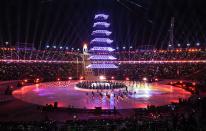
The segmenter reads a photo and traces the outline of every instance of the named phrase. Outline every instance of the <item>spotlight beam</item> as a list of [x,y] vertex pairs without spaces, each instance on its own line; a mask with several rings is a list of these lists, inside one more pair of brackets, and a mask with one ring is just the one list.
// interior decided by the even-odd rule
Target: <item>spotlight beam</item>
[[[52,24],[51,28],[50,29],[49,34],[47,38],[47,40],[51,41],[53,35],[56,31],[55,32],[55,28],[57,25],[58,20],[60,20],[61,8],[60,4],[57,5],[57,10],[56,8],[57,12],[55,12],[54,21]],[[47,56],[48,58],[50,56],[51,52],[49,52]],[[54,38],[52,43],[56,43],[55,40],[55,38]],[[59,42],[57,46],[58,48],[59,44]],[[47,57],[46,59],[48,59]],[[53,47],[53,44],[52,45]]]
[[[35,44],[33,43],[36,43],[36,39],[38,28],[39,28],[40,18],[42,11],[42,6],[40,6],[40,8],[37,13],[37,16],[34,28],[33,40],[31,41],[33,41],[32,44],[33,42],[32,46],[33,50],[35,48]],[[30,57],[31,59],[33,54],[33,52]]]
[[132,1],[128,0],[125,0],[128,2],[134,5],[135,5],[140,8],[143,8],[143,6]]

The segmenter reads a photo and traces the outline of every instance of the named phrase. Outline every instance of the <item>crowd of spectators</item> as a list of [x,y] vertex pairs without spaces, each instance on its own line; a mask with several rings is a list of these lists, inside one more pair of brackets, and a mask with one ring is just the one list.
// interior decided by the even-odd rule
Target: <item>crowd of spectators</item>
[[39,79],[39,81],[53,81],[58,79],[63,80],[68,80],[69,77],[73,77],[74,78],[78,76],[81,72],[81,64],[71,64],[73,63],[62,64],[36,63],[0,63],[0,79],[1,81],[10,80],[22,80],[26,79],[29,80]]
[[127,60],[133,61],[150,60],[205,60],[206,56],[206,51],[204,50],[196,49],[192,49],[184,50],[178,49],[176,50],[158,50],[140,51],[124,51],[116,52],[114,53],[118,60],[125,61],[129,61]]
[[118,69],[114,69],[108,70],[110,69],[104,70],[94,70],[96,74],[101,73],[106,74],[107,77],[108,75],[108,79],[112,79],[110,78],[121,80],[133,80],[140,81],[144,78],[146,77],[148,80],[155,81],[155,79],[186,79],[204,81],[206,77],[206,73],[205,75],[206,70],[205,66],[206,64],[202,63],[192,63],[194,64],[186,63],[165,63],[163,64],[122,64],[118,65]]
[[[4,62],[0,63],[0,80],[13,80],[20,79],[24,77],[41,77],[47,80],[54,80],[61,76],[62,80],[71,76],[78,78],[84,75],[82,68],[84,63],[82,57],[79,52],[58,51],[52,50],[30,50],[0,49],[0,60],[36,60],[59,61],[73,61],[73,64],[54,64],[30,63],[32,64],[24,63],[6,63]],[[205,70],[205,63],[199,63],[136,63],[138,64],[130,63],[120,63],[118,70],[96,71],[98,73],[100,72],[110,77],[114,76],[116,80],[117,79],[125,79],[127,76],[129,79],[138,80],[143,78],[141,77],[156,78],[173,79],[175,78],[192,79],[199,74],[202,74],[203,76],[197,78],[203,79]],[[165,60],[169,61],[180,60],[205,60],[206,56],[206,51],[202,49],[178,49],[174,50],[157,50],[135,51],[115,51],[114,54],[118,61],[144,61],[142,60],[151,61],[155,60],[160,61]],[[74,64],[78,61],[81,64]]]
[[[114,69],[110,70],[111,69],[101,71],[99,70],[94,71],[97,73],[103,72],[102,73],[106,74],[107,78],[110,79],[127,80],[125,79],[134,80],[141,80],[145,77],[149,79],[176,79],[205,80],[206,76],[206,71],[205,64],[198,63],[188,64],[190,63],[173,64],[170,63],[166,64],[120,64],[118,69]],[[70,76],[73,79],[78,79],[82,76],[84,76],[83,68],[83,64],[68,63],[64,64],[56,63],[0,63],[0,81],[11,80],[34,79],[38,78],[44,81],[51,81],[59,79],[60,80],[68,80]]]
[[[0,122],[0,129],[3,130],[65,130],[137,130],[141,131],[152,130],[170,131],[179,130],[187,131],[205,130],[206,99],[194,94],[195,95],[188,100],[180,100],[180,103],[161,107],[149,107],[145,110],[136,110],[136,115],[127,118],[117,119],[85,120],[87,121],[76,119],[61,123],[46,118],[45,121],[37,122]],[[149,79],[156,79],[154,78],[163,79],[194,79],[198,82],[202,81],[205,82],[206,75],[205,64],[203,63],[161,63],[157,64],[120,64],[118,69],[108,70],[103,72],[109,77],[114,79],[133,80],[142,80],[145,76]],[[82,69],[83,65],[82,64],[68,63],[63,64],[45,63],[2,63],[0,65],[0,81],[9,80],[34,80],[38,78],[41,81],[67,80],[71,77],[77,79],[84,74]],[[205,60],[206,56],[206,51],[187,50],[189,51],[153,51],[134,53],[115,53],[119,60],[180,60]],[[0,59],[34,59],[52,60],[54,59],[70,61],[78,59],[81,60],[81,57],[77,54],[73,54],[62,52],[51,53],[46,51],[35,53],[33,52],[28,55],[26,52],[19,52],[12,50],[5,51],[0,51]],[[184,88],[188,90],[191,88]],[[18,55],[14,53],[19,53]],[[206,85],[205,83],[201,85]]]
[[[192,49],[186,49],[166,50],[154,50],[134,51],[117,51],[113,52],[113,53],[117,59],[117,60],[122,61],[128,61],[128,60],[132,61],[151,60],[205,60],[206,56],[206,50],[202,49],[194,49],[190,48]],[[51,50],[18,50],[12,49],[12,50],[8,48],[9,49],[0,49],[0,59],[12,59],[16,60],[20,59],[27,60],[48,60],[67,61],[78,61],[82,61],[82,57],[80,56],[80,52],[57,50],[59,51]]]
[[39,60],[56,61],[80,61],[82,60],[80,54],[79,56],[79,52],[60,51],[50,50],[32,50],[34,51],[28,50],[6,50],[0,49],[0,59],[5,60]]

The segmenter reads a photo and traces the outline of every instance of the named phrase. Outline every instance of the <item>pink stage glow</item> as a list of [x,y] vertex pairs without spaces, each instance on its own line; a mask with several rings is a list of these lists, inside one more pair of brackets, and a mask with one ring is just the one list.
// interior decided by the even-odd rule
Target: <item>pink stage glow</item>
[[158,83],[135,83],[128,81],[123,81],[128,87],[129,92],[135,92],[122,97],[117,97],[119,90],[124,90],[122,89],[112,91],[108,91],[101,90],[100,92],[104,95],[100,96],[96,89],[93,96],[91,90],[82,89],[76,88],[76,84],[81,81],[69,81],[60,81],[44,83],[40,83],[33,85],[25,86],[20,89],[14,91],[13,96],[24,101],[40,105],[45,105],[48,103],[53,103],[56,101],[58,101],[60,107],[64,107],[73,106],[76,108],[82,108],[93,109],[96,107],[101,107],[104,109],[113,109],[114,106],[118,109],[145,108],[149,105],[153,105],[158,106],[170,104],[172,102],[177,102],[179,98],[187,99],[191,94],[188,92],[180,88],[162,84]]

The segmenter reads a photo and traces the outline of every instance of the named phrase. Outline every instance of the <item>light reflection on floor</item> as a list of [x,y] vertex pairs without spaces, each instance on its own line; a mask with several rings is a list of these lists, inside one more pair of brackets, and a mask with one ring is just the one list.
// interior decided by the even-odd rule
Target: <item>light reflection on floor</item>
[[103,94],[97,93],[95,90],[93,96],[91,90],[84,90],[76,88],[75,85],[80,81],[62,81],[58,82],[54,82],[42,83],[34,85],[26,86],[20,89],[13,92],[13,96],[17,98],[27,102],[41,105],[45,105],[48,103],[53,103],[58,100],[58,107],[67,107],[72,106],[76,108],[82,108],[93,109],[96,107],[101,107],[104,109],[113,109],[115,105],[117,109],[140,108],[145,108],[149,105],[154,105],[159,106],[168,104],[172,102],[178,102],[179,98],[188,98],[190,95],[190,93],[184,90],[179,88],[161,84],[157,83],[147,84],[149,83],[136,83],[125,81],[124,82],[128,87],[129,94],[125,95],[122,93],[124,89],[121,91],[117,90],[113,91],[104,90],[98,91]]

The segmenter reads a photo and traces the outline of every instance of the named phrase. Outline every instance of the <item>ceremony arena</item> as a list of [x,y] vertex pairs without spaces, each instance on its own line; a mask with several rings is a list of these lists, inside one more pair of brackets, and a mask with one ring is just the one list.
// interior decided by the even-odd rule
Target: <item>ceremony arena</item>
[[58,81],[54,82],[41,83],[23,87],[14,91],[13,92],[13,96],[26,102],[31,103],[38,104],[43,106],[47,104],[53,104],[54,102],[58,102],[58,107],[63,107],[68,108],[68,107],[84,109],[95,109],[95,107],[100,107],[103,109],[114,109],[112,108],[121,109],[147,108],[148,105],[160,106],[169,104],[173,102],[178,102],[180,98],[186,99],[192,94],[183,89],[168,85],[165,84],[170,82],[166,81],[161,83],[157,82],[153,83],[135,82],[127,81],[120,81],[127,86],[127,92],[125,88],[117,89],[111,90],[113,89],[82,89],[77,87],[76,84],[80,81]]
[[89,0],[0,0],[0,7],[0,121],[0,131],[206,131],[206,17],[205,0]]

